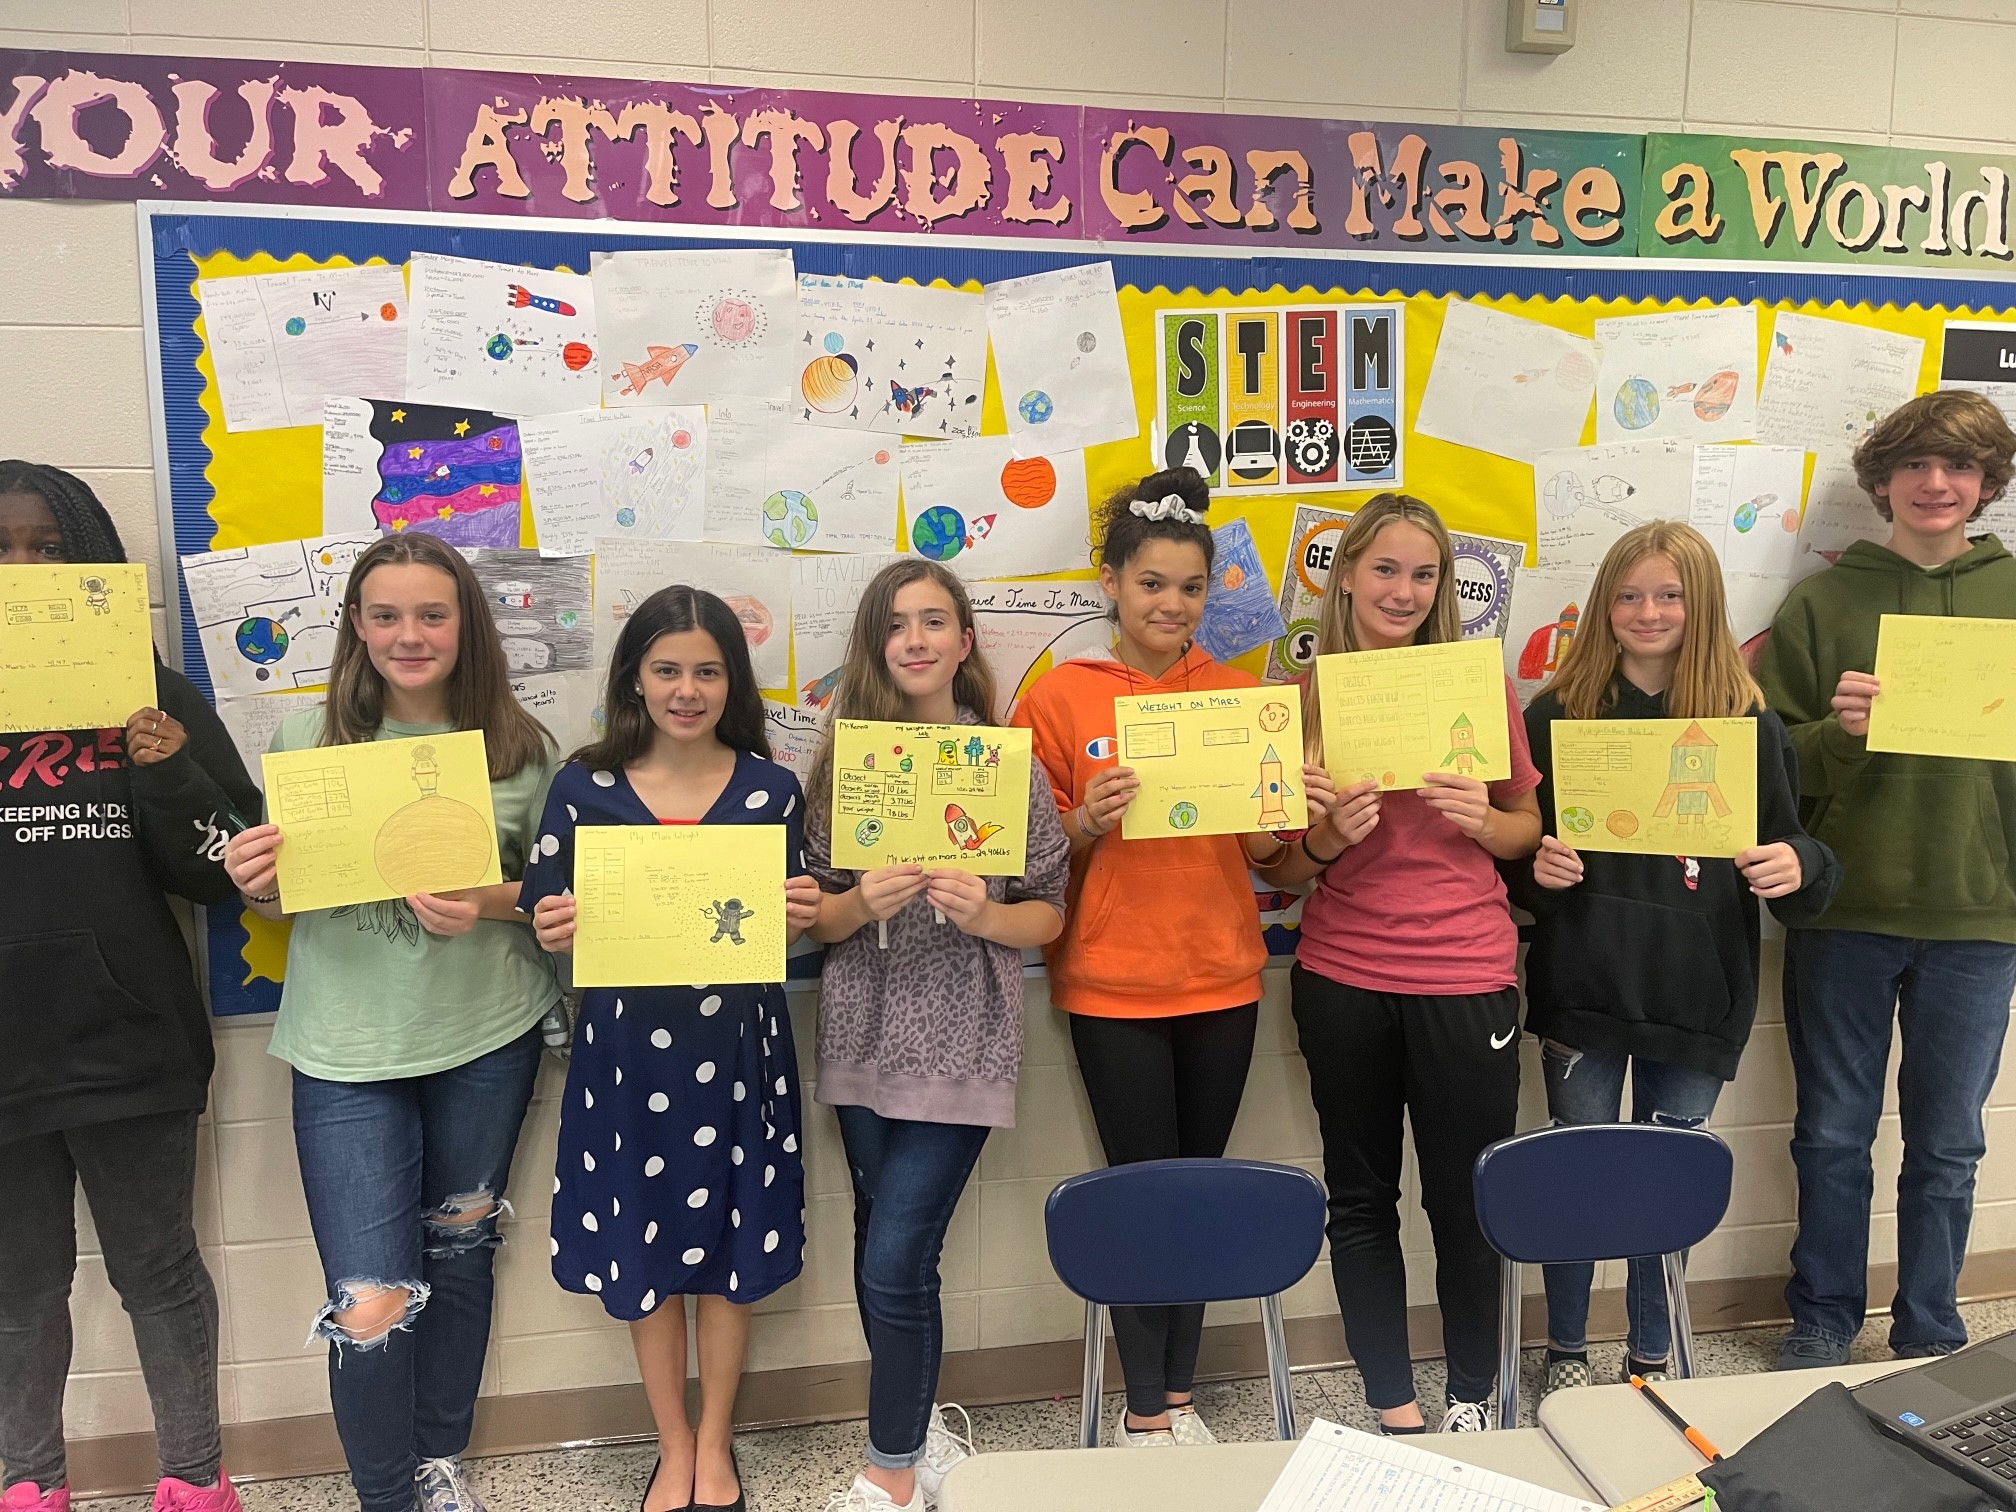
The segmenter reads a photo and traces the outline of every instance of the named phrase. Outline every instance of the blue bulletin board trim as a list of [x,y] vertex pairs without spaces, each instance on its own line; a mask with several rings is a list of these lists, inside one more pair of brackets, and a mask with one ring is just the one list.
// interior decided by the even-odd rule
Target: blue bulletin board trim
[[[452,222],[436,218],[305,217],[289,213],[193,212],[141,206],[153,277],[154,344],[161,408],[158,439],[165,457],[175,557],[210,550],[214,539],[202,393],[194,286],[196,260],[220,253],[403,262],[416,251],[587,271],[592,252],[628,249],[789,246],[801,272],[858,277],[989,282],[1100,259],[1112,261],[1117,284],[1147,290],[1365,289],[1379,295],[1752,301],[2016,311],[2016,283],[1980,277],[1876,275],[1842,267],[1800,270],[1712,263],[1521,258],[1503,259],[1146,255],[1100,244],[988,245],[941,236],[817,239],[764,233],[760,238],[674,234],[605,222],[554,229],[501,218]],[[241,981],[245,934],[235,910],[206,910],[207,972],[212,1008],[219,1016],[264,1012],[278,1007],[278,987],[268,981]],[[214,698],[188,600],[173,572],[183,671]],[[1269,930],[1270,950],[1293,951],[1293,931]],[[816,971],[816,955],[796,964],[806,975]]]

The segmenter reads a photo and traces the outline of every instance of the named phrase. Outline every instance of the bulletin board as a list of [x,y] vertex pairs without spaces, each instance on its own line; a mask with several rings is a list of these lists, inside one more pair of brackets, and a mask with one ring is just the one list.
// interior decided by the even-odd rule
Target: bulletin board
[[[1112,262],[1141,435],[1085,453],[1090,499],[1164,464],[1165,313],[1390,307],[1398,329],[1393,403],[1400,488],[1433,503],[1453,530],[1525,544],[1536,541],[1532,466],[1413,431],[1450,301],[1470,301],[1587,336],[1598,318],[1752,302],[1759,307],[1760,372],[1775,310],[1797,311],[1924,338],[1919,390],[1934,388],[1946,320],[2004,320],[2016,306],[2016,284],[1965,274],[1907,277],[1844,270],[1788,271],[1765,266],[1591,259],[1140,254],[1127,246],[1049,243],[1026,247],[943,235],[787,237],[771,232],[683,236],[607,222],[311,215],[176,204],[138,206],[162,528],[176,555],[315,536],[322,531],[320,427],[226,432],[194,287],[196,278],[388,262],[425,252],[586,272],[597,250],[788,246],[798,272],[965,287],[1100,260]],[[205,940],[210,1001],[219,1015],[275,1008],[285,954],[285,929],[223,908],[208,910]],[[1213,524],[1244,520],[1270,586],[1279,588],[1298,505],[1348,509],[1391,482],[1351,482],[1343,465],[1315,482],[1221,489],[1214,497]],[[201,689],[211,688],[180,576],[170,571],[172,653]],[[1262,895],[1273,947],[1292,949],[1293,899]],[[981,430],[1006,429],[991,360]],[[1239,659],[1257,674],[1267,669],[1265,647]],[[1014,671],[1025,681],[1045,669],[1043,661]],[[1354,417],[1339,411],[1340,434]]]

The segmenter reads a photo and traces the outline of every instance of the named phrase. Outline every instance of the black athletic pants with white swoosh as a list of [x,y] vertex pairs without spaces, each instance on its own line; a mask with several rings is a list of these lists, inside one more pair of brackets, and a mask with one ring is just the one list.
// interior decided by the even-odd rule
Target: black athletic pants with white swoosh
[[1351,1356],[1362,1372],[1369,1405],[1392,1409],[1415,1399],[1407,1322],[1407,1289],[1400,1216],[1403,1113],[1411,1121],[1424,1207],[1432,1230],[1450,1394],[1459,1401],[1488,1399],[1496,1376],[1498,1264],[1476,1223],[1471,1172],[1478,1153],[1515,1130],[1519,1083],[1517,990],[1458,996],[1427,996],[1369,991],[1336,982],[1297,964],[1291,975],[1292,1005],[1323,1142],[1333,1277]]

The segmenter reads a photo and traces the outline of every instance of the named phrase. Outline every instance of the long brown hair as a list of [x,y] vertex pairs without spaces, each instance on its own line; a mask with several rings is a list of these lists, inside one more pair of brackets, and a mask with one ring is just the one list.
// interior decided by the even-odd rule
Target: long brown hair
[[446,687],[450,720],[457,731],[480,730],[484,736],[491,780],[502,780],[543,759],[554,744],[541,723],[518,703],[511,691],[506,663],[488,603],[471,567],[454,548],[427,533],[413,532],[380,538],[358,556],[349,574],[330,672],[320,745],[330,746],[374,740],[384,720],[385,685],[353,623],[361,611],[363,585],[372,571],[388,565],[420,565],[445,573],[455,582],[459,619],[457,658]]
[[[1427,533],[1438,547],[1439,564],[1435,598],[1428,613],[1414,635],[1414,644],[1446,643],[1461,639],[1461,618],[1455,595],[1452,545],[1445,525],[1432,507],[1416,497],[1387,491],[1376,496],[1354,514],[1335,553],[1320,602],[1317,656],[1359,651],[1350,596],[1342,584],[1388,524],[1407,523]],[[1312,667],[1304,688],[1305,751],[1308,760],[1321,765],[1324,758],[1319,682]]]
[[988,721],[994,718],[996,683],[979,645],[975,617],[963,582],[942,564],[926,558],[912,558],[885,566],[866,587],[858,606],[840,676],[829,711],[827,728],[804,788],[810,812],[822,818],[830,807],[835,720],[897,721],[904,717],[905,697],[888,670],[886,647],[897,593],[914,582],[929,581],[946,592],[963,630],[972,635],[972,647],[953,677],[953,701]]
[[772,756],[760,695],[743,626],[733,610],[716,594],[681,584],[658,589],[635,607],[626,619],[610,662],[604,693],[604,735],[575,752],[570,759],[597,770],[611,771],[643,756],[653,744],[655,725],[639,689],[641,663],[661,636],[700,630],[715,639],[728,676],[723,711],[713,733],[722,745],[768,758]]
[[1747,669],[1728,621],[1722,572],[1710,542],[1685,521],[1655,520],[1633,528],[1612,545],[1599,568],[1576,633],[1553,677],[1540,692],[1555,694],[1567,719],[1602,719],[1615,705],[1620,651],[1609,617],[1623,579],[1645,559],[1661,555],[1672,563],[1682,588],[1686,624],[1664,702],[1667,716],[1677,718],[1743,717],[1763,704],[1762,692]]

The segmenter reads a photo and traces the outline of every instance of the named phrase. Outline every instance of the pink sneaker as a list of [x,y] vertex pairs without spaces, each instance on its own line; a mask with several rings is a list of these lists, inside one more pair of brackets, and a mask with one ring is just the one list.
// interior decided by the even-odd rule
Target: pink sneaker
[[0,1498],[0,1512],[69,1512],[70,1497],[67,1482],[44,1494],[34,1482],[24,1481],[9,1487]]
[[[153,1512],[244,1512],[228,1475],[220,1472],[217,1482],[213,1487],[201,1488],[171,1477],[164,1477],[158,1482],[153,1502]],[[12,1512],[1,1508],[0,1512]]]

